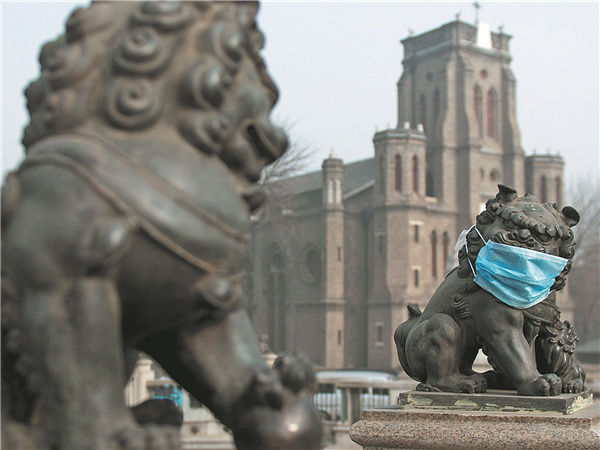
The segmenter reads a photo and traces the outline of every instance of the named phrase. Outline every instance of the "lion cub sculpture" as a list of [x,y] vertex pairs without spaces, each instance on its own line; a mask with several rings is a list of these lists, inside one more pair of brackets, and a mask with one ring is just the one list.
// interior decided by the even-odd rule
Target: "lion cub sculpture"
[[[500,185],[498,194],[487,202],[485,210],[477,218],[474,226],[462,233],[457,244],[459,264],[440,285],[423,312],[413,305],[409,306],[409,319],[398,327],[394,336],[400,362],[406,373],[420,383],[416,390],[477,393],[485,392],[487,388],[516,390],[520,395],[554,396],[564,392],[578,393],[585,390],[585,373],[573,360],[573,350],[578,339],[568,321],[561,322],[554,292],[564,287],[574,253],[573,234],[571,228],[579,222],[579,213],[569,205],[558,212],[556,205],[544,204],[529,194],[521,198],[513,188]],[[472,365],[480,348],[486,354],[493,370],[482,374],[473,371]]]
[[41,75],[26,91],[31,120],[23,139],[28,154],[18,170],[8,176],[2,190],[2,439],[4,448],[179,449],[179,431],[174,427],[138,423],[124,404],[122,389],[128,379],[123,356],[141,350],[151,355],[178,383],[206,406],[232,431],[238,448],[268,449],[320,447],[321,419],[311,400],[316,382],[310,366],[299,359],[281,358],[272,370],[265,362],[242,301],[241,272],[250,232],[250,213],[262,204],[264,195],[256,184],[263,166],[277,159],[288,147],[285,132],[272,124],[268,116],[279,94],[260,54],[264,39],[255,22],[258,4],[254,2],[98,2],[74,12],[66,24],[66,34],[43,47],[40,57]]

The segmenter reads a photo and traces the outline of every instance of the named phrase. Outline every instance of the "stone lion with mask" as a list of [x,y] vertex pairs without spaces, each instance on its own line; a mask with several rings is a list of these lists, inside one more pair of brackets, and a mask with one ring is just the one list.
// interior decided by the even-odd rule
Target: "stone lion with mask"
[[[564,392],[578,393],[585,390],[585,373],[573,360],[573,350],[578,339],[568,321],[562,322],[556,303],[556,291],[564,287],[574,253],[573,234],[571,228],[579,222],[579,212],[568,206],[559,211],[555,205],[543,204],[529,194],[519,198],[515,189],[500,185],[498,194],[487,202],[486,209],[477,218],[475,225],[461,234],[457,243],[459,264],[440,285],[423,312],[413,305],[409,306],[409,319],[398,327],[394,336],[400,361],[407,374],[420,382],[416,390],[477,393],[485,392],[487,388],[516,390],[520,395],[554,396]],[[494,370],[482,374],[474,372],[472,365],[481,348]]]

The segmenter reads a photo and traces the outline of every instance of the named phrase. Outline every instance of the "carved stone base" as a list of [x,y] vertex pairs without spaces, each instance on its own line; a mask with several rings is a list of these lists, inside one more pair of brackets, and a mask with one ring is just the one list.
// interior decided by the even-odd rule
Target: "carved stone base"
[[[368,450],[401,449],[529,449],[557,450],[572,449],[600,449],[600,403],[591,404],[591,395],[563,395],[553,398],[525,397],[513,395],[423,393],[418,391],[400,394],[400,401],[403,405],[365,411],[361,420],[352,425],[350,432],[351,439]],[[428,401],[433,409],[424,409]],[[529,404],[523,403],[524,399],[530,400]],[[495,412],[486,408],[498,408]]]

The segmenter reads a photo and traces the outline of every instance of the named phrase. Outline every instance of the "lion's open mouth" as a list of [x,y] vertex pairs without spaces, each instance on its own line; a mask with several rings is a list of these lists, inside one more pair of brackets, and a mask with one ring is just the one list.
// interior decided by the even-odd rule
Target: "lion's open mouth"
[[247,138],[257,155],[263,158],[269,163],[273,162],[283,154],[287,146],[283,144],[279,145],[271,139],[269,137],[268,133],[264,131],[262,127],[254,121],[250,121],[245,128]]

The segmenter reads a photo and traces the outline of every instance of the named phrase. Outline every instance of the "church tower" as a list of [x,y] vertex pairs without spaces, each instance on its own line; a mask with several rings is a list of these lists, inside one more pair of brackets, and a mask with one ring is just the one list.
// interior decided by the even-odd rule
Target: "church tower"
[[480,211],[483,203],[497,192],[496,185],[500,183],[511,185],[523,193],[525,185],[524,155],[520,142],[520,133],[516,118],[515,79],[510,67],[509,41],[511,37],[503,32],[493,33],[486,24],[471,25],[457,20],[439,28],[417,36],[411,36],[401,41],[404,47],[403,73],[398,83],[398,125],[408,122],[422,124],[427,140],[426,163],[426,194],[442,202],[447,209],[456,211],[460,230],[469,225]]
[[337,158],[333,150],[329,158],[323,161],[322,170],[322,223],[324,275],[322,287],[322,320],[324,328],[323,354],[325,367],[342,367],[344,363],[344,328],[345,312],[344,289],[344,222],[345,224],[343,197],[344,173],[344,165],[342,160]]
[[406,320],[406,303],[421,303],[423,286],[421,279],[424,256],[418,246],[413,245],[415,232],[418,239],[425,240],[428,233],[426,222],[427,199],[425,189],[426,157],[426,139],[422,125],[412,126],[407,122],[400,128],[377,132],[373,139],[375,148],[374,169],[373,206],[370,227],[371,238],[368,274],[370,278],[367,308],[369,328],[367,332],[368,367],[388,367],[394,364],[392,341],[386,337],[392,336],[396,325]]
[[[558,155],[523,155],[516,115],[516,82],[510,67],[509,34],[492,32],[485,24],[470,25],[457,19],[434,30],[402,40],[404,48],[403,73],[397,85],[398,122],[395,127],[374,133],[374,157],[344,164],[333,152],[322,164],[322,170],[284,180],[273,190],[283,201],[279,210],[257,215],[253,233],[251,273],[245,274],[245,286],[249,286],[254,323],[259,333],[269,335],[274,352],[302,352],[321,369],[358,368],[388,369],[400,367],[392,335],[397,326],[408,319],[407,305],[414,304],[423,310],[446,275],[456,265],[455,242],[461,231],[471,226],[489,198],[496,197],[498,183],[515,187],[522,196],[528,191],[542,200],[562,204],[564,160]],[[565,319],[572,317],[565,289],[557,297]]]

